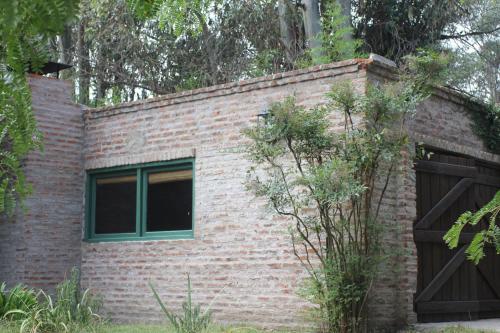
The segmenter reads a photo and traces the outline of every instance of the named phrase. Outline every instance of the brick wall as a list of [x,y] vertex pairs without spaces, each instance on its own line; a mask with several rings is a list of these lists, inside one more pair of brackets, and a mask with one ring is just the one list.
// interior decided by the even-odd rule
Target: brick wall
[[[467,102],[463,97],[452,91],[445,89],[436,89],[432,97],[421,104],[415,114],[407,120],[407,126],[410,142],[403,152],[403,160],[397,171],[396,188],[392,194],[394,207],[391,211],[395,213],[395,223],[390,238],[393,242],[395,236],[403,252],[393,258],[395,265],[387,269],[388,273],[380,274],[386,279],[395,276],[392,280],[394,303],[400,305],[392,308],[395,328],[417,322],[416,314],[413,310],[413,298],[416,291],[418,270],[416,246],[413,237],[413,225],[417,218],[416,174],[413,165],[415,154],[415,147],[421,144],[425,146],[449,151],[500,164],[500,156],[488,152],[482,140],[474,134],[472,128],[473,124],[471,116],[472,112],[481,112],[467,107]],[[390,81],[394,79],[392,68],[386,64],[375,64],[370,69],[367,77],[370,82],[379,82]],[[389,305],[384,311],[384,305],[376,304],[374,308],[374,313],[385,311],[392,311]],[[393,275],[393,271],[399,274]]]
[[44,151],[30,154],[25,163],[25,172],[27,179],[33,186],[33,194],[25,200],[26,212],[17,213],[14,222],[0,222],[0,281],[7,281],[10,285],[21,282],[51,291],[55,285],[61,281],[72,267],[79,267],[80,261],[83,184],[83,163],[82,154],[83,124],[82,109],[71,101],[72,87],[69,82],[34,75],[29,77],[32,94],[33,109],[38,127],[44,138]]
[[365,73],[355,60],[327,66],[198,90],[120,106],[89,111],[86,115],[85,165],[87,169],[165,160],[195,156],[195,236],[193,240],[176,240],[104,243],[84,243],[82,247],[82,276],[84,284],[103,294],[106,309],[112,318],[121,321],[160,320],[159,309],[148,286],[148,281],[153,281],[162,296],[172,308],[179,308],[186,291],[186,272],[190,273],[193,285],[195,300],[207,305],[222,290],[212,306],[217,320],[224,322],[244,322],[269,327],[303,325],[302,311],[307,305],[296,293],[305,272],[293,255],[287,230],[288,221],[273,217],[265,207],[265,203],[245,190],[244,183],[249,163],[239,151],[245,141],[241,131],[257,122],[257,115],[274,102],[283,100],[286,96],[295,95],[298,103],[309,107],[323,101],[333,82],[346,79],[351,80],[363,90]]
[[[26,202],[28,213],[18,216],[16,223],[0,223],[0,280],[28,283],[35,286],[52,288],[72,266],[81,264],[83,286],[91,288],[104,297],[104,309],[113,320],[128,322],[158,321],[162,318],[147,283],[151,280],[170,308],[179,308],[186,292],[186,272],[191,274],[195,301],[206,305],[211,302],[217,321],[236,323],[241,322],[270,327],[304,326],[303,310],[310,306],[295,294],[305,273],[293,255],[286,229],[290,221],[272,216],[262,200],[245,191],[244,183],[249,163],[239,149],[246,142],[240,131],[257,123],[257,116],[272,103],[294,94],[298,103],[307,107],[323,102],[332,84],[342,80],[351,80],[358,91],[364,91],[367,81],[392,80],[390,63],[374,60],[353,60],[234,83],[205,88],[116,106],[85,111],[83,119],[81,109],[70,101],[70,87],[67,82],[38,77],[31,77],[34,107],[39,126],[45,136],[45,153],[34,153],[27,161],[26,170],[29,180],[34,183],[34,194]],[[94,243],[82,242],[84,176],[85,170],[195,157],[195,221],[194,240],[127,241]],[[419,142],[493,161],[500,161],[499,157],[486,152],[480,140],[471,133],[470,112],[458,96],[439,89],[433,98],[420,107],[415,117],[407,122],[412,142],[403,153],[404,158],[392,178],[382,205],[381,216],[386,226],[384,244],[398,251],[383,267],[373,286],[370,308],[374,327],[391,330],[415,321],[413,306],[417,265],[412,226],[416,215],[415,173],[412,168],[414,143]],[[333,127],[340,126],[343,120],[332,118]],[[384,182],[378,181],[376,186],[379,191]]]
[[[408,122],[408,129],[411,140],[409,149],[413,149],[418,144],[466,155],[491,162],[500,163],[500,156],[488,152],[482,140],[473,133],[471,113],[480,111],[468,109],[465,105],[465,100],[449,91],[439,90],[436,94],[422,104],[414,117]],[[402,303],[406,302],[406,320],[411,323],[416,322],[416,315],[413,310],[413,295],[416,291],[417,281],[417,263],[416,248],[413,239],[413,223],[417,220],[416,201],[416,173],[411,164],[414,159],[408,159],[405,164],[401,177],[403,184],[398,196],[401,222],[404,227],[402,238],[408,251],[405,260],[406,271],[400,287],[402,292]],[[411,151],[409,156],[413,155],[415,151]]]
[[[195,157],[195,240],[100,243],[84,243],[82,247],[82,268],[84,284],[103,294],[106,308],[112,318],[121,321],[158,320],[159,313],[148,286],[148,281],[153,281],[162,295],[172,307],[178,308],[185,294],[186,272],[191,274],[197,300],[206,305],[223,289],[213,304],[217,320],[225,322],[248,322],[268,327],[304,325],[303,310],[308,305],[295,294],[305,273],[290,251],[290,241],[285,231],[289,222],[272,216],[263,202],[244,190],[245,172],[249,165],[239,150],[245,142],[241,130],[256,123],[258,115],[271,103],[295,94],[298,104],[312,106],[324,101],[324,95],[334,83],[343,80],[352,80],[358,91],[364,91],[367,81],[393,80],[390,62],[375,61],[349,61],[235,83],[206,88],[134,103],[88,111],[86,115],[85,168],[90,169],[190,157]],[[462,149],[471,149],[482,143],[471,132],[467,111],[456,96],[440,89],[433,98],[421,106],[416,116],[407,123],[413,142],[403,154],[404,159],[392,177],[381,207],[380,217],[385,223],[384,244],[395,253],[381,268],[381,272],[374,282],[369,306],[373,326],[392,331],[416,320],[413,311],[413,294],[416,284],[416,255],[412,227],[415,216],[415,177],[412,167],[414,141],[425,136],[428,145],[437,140],[461,145]],[[332,119],[333,126],[341,125],[341,119]],[[382,179],[375,184],[380,191],[384,185]]]

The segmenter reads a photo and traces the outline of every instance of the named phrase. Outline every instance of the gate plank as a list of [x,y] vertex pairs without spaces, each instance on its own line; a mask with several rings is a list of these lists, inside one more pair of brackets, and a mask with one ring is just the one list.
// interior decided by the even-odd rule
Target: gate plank
[[422,301],[430,301],[434,295],[444,284],[453,274],[465,260],[465,251],[467,246],[463,246],[444,267],[435,277],[423,291],[416,297],[415,302],[418,303]]
[[[436,243],[445,244],[443,238],[447,231],[431,230],[414,230],[414,241],[417,242]],[[475,235],[474,233],[462,232],[459,239],[459,244],[470,243]]]
[[476,177],[476,183],[478,183],[484,185],[495,187],[500,187],[500,178],[488,175],[481,174]]
[[452,164],[433,161],[419,160],[415,162],[415,169],[418,171],[433,173],[449,176],[457,176],[461,177],[474,178],[479,173],[476,167],[465,166],[461,165]]
[[487,283],[493,291],[495,293],[496,297],[500,299],[500,289],[498,286],[489,274],[488,275],[481,266],[482,265],[478,265],[476,266],[479,272],[483,277],[486,281]]
[[422,302],[416,305],[418,313],[425,314],[455,313],[475,312],[488,311],[496,311],[500,310],[500,300],[481,300],[477,301],[438,301]]
[[432,224],[438,218],[459,198],[475,181],[471,178],[463,178],[422,218],[415,226],[415,228],[420,229],[428,229]]

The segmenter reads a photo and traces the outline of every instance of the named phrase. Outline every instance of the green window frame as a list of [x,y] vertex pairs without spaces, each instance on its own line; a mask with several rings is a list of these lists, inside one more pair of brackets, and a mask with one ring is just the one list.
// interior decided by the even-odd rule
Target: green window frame
[[[85,240],[89,242],[120,241],[147,240],[176,239],[194,239],[194,218],[195,214],[194,209],[195,196],[194,189],[195,180],[194,167],[194,158],[185,159],[115,167],[90,170],[87,171],[85,216],[86,225],[85,230]],[[182,170],[191,170],[192,174],[192,187],[191,230],[158,231],[147,231],[147,197],[148,175],[154,172],[179,171]],[[98,179],[121,176],[136,175],[136,200],[135,233],[118,233],[96,234],[95,229],[96,193],[96,182]]]

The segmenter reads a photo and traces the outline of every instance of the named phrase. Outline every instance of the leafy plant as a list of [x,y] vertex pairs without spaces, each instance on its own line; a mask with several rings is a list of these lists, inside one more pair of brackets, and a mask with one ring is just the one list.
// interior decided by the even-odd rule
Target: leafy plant
[[9,291],[6,290],[6,284],[2,283],[0,286],[0,319],[18,320],[21,316],[17,314],[12,313],[8,315],[10,311],[15,310],[20,310],[28,312],[37,306],[37,296],[34,290],[28,288],[22,285],[17,285]]
[[30,186],[26,183],[22,168],[22,161],[29,152],[40,147],[42,138],[36,128],[36,123],[31,108],[31,95],[25,75],[28,69],[39,70],[47,60],[48,50],[48,40],[64,29],[64,25],[76,12],[78,8],[78,0],[51,0],[7,1],[3,0],[1,4],[2,10],[0,14],[0,161],[0,213],[6,213],[10,215],[14,212],[17,204],[17,199],[21,199],[30,193]]
[[318,37],[321,42],[321,46],[314,49],[308,49],[304,51],[304,55],[299,58],[295,65],[299,68],[303,68],[315,65],[361,57],[364,55],[356,51],[361,48],[363,43],[361,39],[352,39],[353,30],[349,23],[349,18],[343,15],[341,6],[336,2],[332,2],[325,5],[326,7],[321,19],[322,30]]
[[[342,83],[334,86],[328,96],[328,103],[307,109],[297,105],[293,96],[271,106],[266,121],[244,131],[250,141],[247,148],[248,157],[253,165],[248,171],[248,188],[258,196],[266,198],[271,208],[278,214],[291,220],[290,234],[294,253],[306,269],[310,278],[305,289],[306,298],[317,305],[314,309],[324,332],[358,332],[366,330],[366,303],[379,265],[386,257],[381,244],[381,236],[384,230],[379,220],[380,209],[393,173],[398,166],[402,149],[408,142],[405,127],[405,119],[416,111],[416,106],[430,94],[431,90],[425,82],[434,82],[427,71],[442,68],[440,64],[431,66],[430,58],[421,59],[417,57],[407,60],[415,62],[406,66],[399,82],[379,86],[369,85],[364,95],[356,94],[350,83]],[[331,121],[332,117],[342,122],[343,131],[333,131]]]
[[39,294],[41,301],[39,305],[27,311],[19,310],[13,310],[7,313],[10,314],[16,314],[22,316],[20,323],[20,333],[55,332],[70,332],[71,327],[66,321],[62,320],[60,310],[54,302],[51,297],[41,290]]
[[150,287],[163,312],[174,329],[176,333],[200,333],[206,331],[212,321],[210,305],[203,313],[199,304],[193,304],[192,299],[192,290],[190,277],[188,273],[187,280],[188,282],[187,297],[186,301],[182,305],[182,316],[177,315],[166,307],[151,282],[150,283]]
[[459,242],[461,232],[466,225],[474,226],[484,219],[486,219],[488,223],[488,228],[476,233],[476,234],[466,250],[467,257],[477,265],[485,255],[484,248],[487,244],[493,244],[497,254],[500,254],[500,228],[497,223],[500,212],[500,191],[498,191],[492,200],[476,212],[474,213],[468,211],[462,214],[455,223],[445,235],[444,240],[451,250],[457,247]]
[[482,139],[487,149],[494,153],[499,154],[500,152],[500,106],[493,104],[487,104],[485,108],[472,113],[472,117],[474,121],[473,131]]
[[90,294],[88,289],[81,294],[79,284],[79,273],[77,269],[73,269],[70,278],[57,286],[55,300],[41,289],[37,295],[30,291],[31,301],[36,301],[27,307],[17,306],[6,312],[4,317],[8,319],[19,321],[21,333],[44,333],[48,332],[53,333],[67,332],[68,333],[73,332],[78,329],[91,329],[102,321],[100,316],[96,313],[100,307],[100,301]]
[[66,322],[73,322],[83,326],[92,325],[95,321],[99,321],[100,317],[96,314],[101,306],[101,301],[91,294],[89,289],[84,290],[82,294],[79,282],[80,279],[79,270],[75,268],[71,272],[70,278],[58,285],[56,289],[57,299],[57,307],[61,318],[65,318]]

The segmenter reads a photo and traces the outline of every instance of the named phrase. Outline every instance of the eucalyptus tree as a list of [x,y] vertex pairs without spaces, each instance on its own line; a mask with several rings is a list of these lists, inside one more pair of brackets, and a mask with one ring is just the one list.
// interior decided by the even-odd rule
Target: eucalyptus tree
[[72,27],[72,63],[76,65],[72,77],[76,83],[76,93],[81,103],[95,105],[133,100],[155,95],[232,81],[248,77],[280,71],[292,68],[281,45],[277,7],[273,1],[180,1],[176,2],[146,1],[106,0],[101,1],[83,0],[78,23]]
[[[366,1],[328,0],[266,0],[244,1],[218,0],[102,0],[82,0],[79,22],[72,27],[70,36],[63,34],[57,43],[61,49],[71,45],[69,60],[76,66],[73,74],[80,103],[93,105],[133,100],[155,95],[227,82],[316,64],[342,60],[373,52],[400,62],[403,57],[423,47],[442,48],[441,41],[454,41],[469,35],[476,37],[492,35],[490,30],[474,27],[479,0],[456,1],[440,0],[431,2],[422,0],[410,2],[371,0]],[[490,78],[495,76],[494,66],[489,66],[489,71],[481,71]],[[484,44],[484,52],[490,54],[494,44]],[[68,55],[66,51],[60,49],[59,54]]]
[[469,17],[461,21],[452,35],[444,35],[445,41],[451,40],[444,45],[455,55],[452,63],[454,67],[453,76],[449,79],[449,84],[483,101],[495,104],[500,103],[500,21],[500,0],[474,0],[469,5]]

